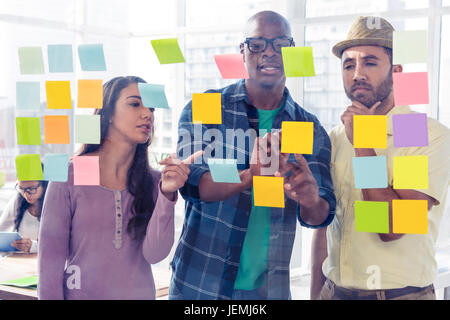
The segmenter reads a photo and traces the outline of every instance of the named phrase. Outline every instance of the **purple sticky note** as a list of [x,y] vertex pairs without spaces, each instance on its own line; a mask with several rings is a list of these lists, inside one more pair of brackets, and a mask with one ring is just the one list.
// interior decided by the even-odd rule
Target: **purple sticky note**
[[428,136],[427,115],[423,113],[414,113],[412,114],[396,114],[392,116],[393,126],[393,131],[394,147],[417,147],[428,146]]

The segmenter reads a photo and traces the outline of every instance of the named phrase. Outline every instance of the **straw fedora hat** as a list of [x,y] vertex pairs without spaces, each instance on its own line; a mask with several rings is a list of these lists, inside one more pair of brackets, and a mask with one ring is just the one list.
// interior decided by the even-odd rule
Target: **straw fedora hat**
[[341,58],[343,51],[350,47],[359,46],[370,45],[386,47],[392,49],[392,39],[394,28],[388,21],[380,17],[371,17],[373,16],[364,17],[360,16],[353,24],[348,32],[347,39],[336,44],[332,49],[333,54],[339,58]]

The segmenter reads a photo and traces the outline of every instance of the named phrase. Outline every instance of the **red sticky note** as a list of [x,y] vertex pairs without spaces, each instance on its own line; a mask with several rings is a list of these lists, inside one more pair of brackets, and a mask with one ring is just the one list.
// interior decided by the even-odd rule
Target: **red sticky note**
[[245,66],[244,62],[243,55],[239,53],[235,54],[225,54],[215,55],[214,58],[217,66],[220,72],[223,79],[248,79],[249,75]]
[[76,156],[73,158],[74,178],[74,185],[100,185],[99,156]]
[[413,73],[393,73],[393,86],[394,94],[395,106],[400,106],[422,104],[429,104],[428,72],[415,72]]

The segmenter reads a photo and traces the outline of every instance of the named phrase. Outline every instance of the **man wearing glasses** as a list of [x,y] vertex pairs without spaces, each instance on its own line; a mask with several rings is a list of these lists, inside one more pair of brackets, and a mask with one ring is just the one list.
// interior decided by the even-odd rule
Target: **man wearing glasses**
[[[290,299],[289,267],[296,227],[297,218],[304,227],[319,228],[328,225],[334,217],[335,199],[333,192],[329,165],[331,149],[330,140],[316,117],[308,113],[294,102],[285,84],[286,80],[280,48],[294,45],[289,24],[285,18],[275,12],[265,11],[252,16],[247,23],[245,40],[240,46],[250,78],[221,89],[206,91],[222,93],[222,125],[193,125],[192,120],[192,106],[191,102],[184,108],[179,123],[178,153],[187,148],[193,153],[200,146],[205,151],[212,143],[185,138],[182,134],[186,132],[195,137],[195,131],[201,128],[204,138],[209,129],[213,129],[224,137],[231,131],[235,133],[239,141],[239,134],[253,130],[255,137],[242,145],[235,140],[224,142],[215,137],[214,145],[225,150],[223,158],[245,158],[245,163],[237,162],[241,183],[214,183],[205,158],[201,164],[193,164],[186,185],[180,190],[186,201],[186,215],[182,235],[172,263],[173,273],[169,295],[170,299]],[[314,123],[314,147],[312,155],[295,155],[281,154],[277,143],[280,137],[277,133],[259,134],[260,130],[267,133],[272,129],[280,129],[282,121],[305,121]],[[284,187],[285,197],[284,208],[254,206],[252,199],[253,177],[262,175],[284,177]],[[277,164],[270,174],[264,173],[265,163],[256,156],[259,148],[265,149],[270,144],[270,159]],[[253,148],[253,141],[258,148]]]

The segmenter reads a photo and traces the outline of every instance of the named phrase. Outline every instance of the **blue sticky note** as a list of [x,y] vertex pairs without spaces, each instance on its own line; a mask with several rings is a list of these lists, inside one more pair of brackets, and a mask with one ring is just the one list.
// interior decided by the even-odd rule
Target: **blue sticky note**
[[43,180],[50,181],[62,182],[66,182],[68,178],[68,164],[69,158],[67,154],[45,154],[44,165]]
[[168,109],[169,107],[165,94],[164,89],[164,85],[151,84],[145,83],[138,83],[138,87],[141,97],[144,106],[150,108],[163,108]]
[[16,82],[16,108],[20,110],[40,110],[40,82],[36,82]]
[[208,159],[207,163],[209,167],[213,181],[220,183],[242,183],[237,169],[237,159]]
[[49,72],[73,72],[73,62],[72,45],[48,45],[48,56]]
[[79,45],[78,50],[79,58],[82,71],[106,71],[106,66],[104,53],[102,44],[87,44],[83,45]]
[[376,156],[372,157],[353,157],[352,161],[353,161],[354,178],[355,188],[361,189],[382,188],[386,188],[388,185],[386,158],[385,156]]

